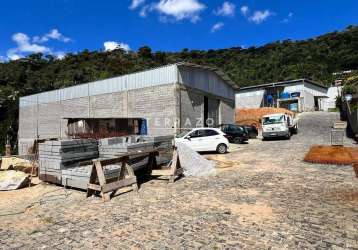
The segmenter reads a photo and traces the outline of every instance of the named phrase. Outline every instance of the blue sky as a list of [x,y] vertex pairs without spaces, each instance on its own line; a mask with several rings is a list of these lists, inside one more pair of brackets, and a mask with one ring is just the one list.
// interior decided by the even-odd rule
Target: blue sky
[[33,52],[41,52],[55,55],[61,57],[64,53],[80,51],[84,49],[94,50],[111,49],[116,46],[121,46],[126,49],[137,50],[140,46],[149,45],[153,50],[170,51],[179,51],[184,48],[195,49],[213,49],[240,46],[248,47],[254,45],[258,46],[273,41],[287,39],[305,39],[332,31],[341,30],[348,26],[358,24],[358,1],[354,0],[296,0],[232,0],[228,1],[218,0],[70,0],[14,0],[10,1],[4,0],[1,5],[2,13],[0,17],[0,59],[4,60],[19,58]]

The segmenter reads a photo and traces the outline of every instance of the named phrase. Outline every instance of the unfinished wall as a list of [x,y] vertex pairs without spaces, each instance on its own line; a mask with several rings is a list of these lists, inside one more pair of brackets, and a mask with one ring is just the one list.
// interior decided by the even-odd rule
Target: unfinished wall
[[195,92],[182,89],[180,91],[181,102],[180,113],[181,113],[180,118],[180,127],[183,128],[190,128],[198,126],[199,127],[203,126],[204,112],[204,95]]
[[260,108],[263,102],[263,101],[265,90],[250,90],[242,92],[236,94],[235,99],[236,108]]
[[62,113],[62,107],[59,101],[54,103],[39,104],[38,107],[38,137],[39,139],[50,138],[56,138],[60,137],[61,133],[61,122],[60,118]]
[[19,140],[24,139],[37,138],[41,139],[52,138],[67,138],[67,120],[62,118],[142,118],[147,119],[148,125],[148,135],[167,135],[175,133],[174,127],[174,123],[176,119],[176,101],[174,92],[175,88],[174,84],[163,85],[150,87],[94,96],[75,98],[62,101],[43,103],[36,105],[20,107],[19,123]]
[[182,88],[180,91],[181,104],[180,107],[180,120],[181,128],[204,127],[204,97],[207,96],[208,98],[208,118],[213,118],[214,122],[213,126],[216,126],[222,123],[234,123],[234,101],[232,101],[213,96],[207,93],[201,91],[193,90],[189,88]]
[[[212,117],[218,123],[222,117],[229,117],[221,112],[230,112],[228,107],[222,108],[219,100],[235,100],[235,90],[220,74],[209,69],[174,64],[150,70],[66,88],[37,94],[20,98],[19,133],[19,143],[26,139],[67,138],[67,118],[138,118],[147,119],[148,135],[171,135],[177,131],[178,127],[186,125],[184,119],[188,118],[191,126],[203,126],[202,122],[204,117],[204,96],[208,96],[208,118]],[[187,92],[186,87],[196,90]]]
[[63,101],[61,101],[62,110],[61,117],[64,118],[78,118],[76,117],[88,118],[89,116],[89,97],[83,97],[79,98],[75,98]]
[[315,109],[315,105],[313,93],[312,95],[310,92],[304,91],[302,92],[304,99],[303,111],[314,111]]
[[208,98],[208,119],[211,119],[207,121],[209,126],[210,126],[214,127],[219,125],[219,118],[220,100],[212,98]]
[[148,125],[148,135],[170,135],[175,133],[176,107],[175,88],[175,84],[169,84],[167,85],[158,86],[128,91],[128,117],[135,118],[146,118]]
[[191,88],[192,88],[224,98],[235,100],[235,89],[231,86],[218,75],[214,72],[209,70],[184,66],[179,66],[178,69],[179,79],[179,83],[183,84]]
[[90,115],[88,115],[92,118],[124,118],[128,117],[128,113],[127,104],[128,101],[127,96],[127,91],[119,92],[99,95],[91,96],[90,99],[90,107],[89,111]]
[[30,106],[24,107],[19,109],[19,138],[37,138],[37,114],[38,116],[37,109],[37,105],[35,106]]
[[221,100],[220,103],[220,124],[231,124],[235,123],[235,113],[234,109],[235,107],[235,103],[233,102]]

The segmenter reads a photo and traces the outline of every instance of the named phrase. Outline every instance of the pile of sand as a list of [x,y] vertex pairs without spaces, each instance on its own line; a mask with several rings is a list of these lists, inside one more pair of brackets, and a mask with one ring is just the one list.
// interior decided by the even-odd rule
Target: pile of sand
[[337,165],[349,165],[353,163],[358,162],[358,149],[353,147],[326,146],[324,145],[315,145],[310,148],[309,152],[305,155],[304,161],[312,163],[332,164]]

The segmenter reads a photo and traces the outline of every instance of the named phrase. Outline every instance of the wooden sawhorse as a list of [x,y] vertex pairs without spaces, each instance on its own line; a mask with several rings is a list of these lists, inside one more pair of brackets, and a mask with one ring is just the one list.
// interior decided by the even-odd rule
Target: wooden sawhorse
[[[116,158],[108,159],[97,159],[93,161],[90,178],[88,185],[87,192],[87,197],[91,196],[97,192],[100,192],[103,200],[106,201],[110,200],[111,197],[118,189],[131,186],[133,191],[138,191],[137,179],[134,173],[133,169],[128,163],[130,158],[134,159],[137,157],[149,156],[149,163],[151,168],[151,164],[155,163],[155,157],[159,152],[156,150],[150,150],[152,151],[147,151],[135,153],[130,153],[120,156]],[[119,176],[115,178],[107,179],[104,173],[104,167],[110,165],[114,165],[117,164],[121,164]],[[124,173],[127,172],[127,175]]]
[[173,156],[171,161],[169,162],[168,166],[160,168],[161,169],[155,169],[155,167],[157,167],[156,161],[154,164],[149,164],[150,168],[149,169],[149,175],[152,176],[159,176],[163,177],[168,178],[169,182],[170,183],[174,183],[175,179],[183,174],[183,170],[180,165],[179,157],[178,152],[176,147],[174,147],[173,150]]

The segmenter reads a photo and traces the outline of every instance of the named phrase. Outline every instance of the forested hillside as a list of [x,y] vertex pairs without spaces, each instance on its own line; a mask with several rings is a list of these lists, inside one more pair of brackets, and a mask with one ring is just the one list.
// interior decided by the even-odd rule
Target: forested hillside
[[126,52],[120,49],[109,52],[99,51],[85,51],[75,54],[69,54],[60,60],[48,55],[35,54],[19,60],[0,63],[0,153],[2,152],[5,141],[6,133],[12,134],[12,145],[16,144],[17,123],[18,115],[18,97],[35,93],[125,74],[180,61],[185,61],[219,67],[225,72],[240,86],[245,86],[298,78],[309,78],[329,85],[333,79],[332,73],[339,71],[351,69],[358,69],[358,26],[350,26],[344,31],[331,33],[303,41],[293,41],[289,40],[273,42],[261,47],[252,47],[245,49],[239,47],[226,49],[204,51],[184,49],[180,52],[175,53],[158,51],[154,52],[147,46],[141,48],[135,52]]

